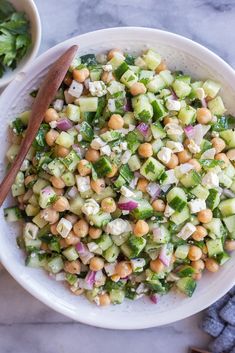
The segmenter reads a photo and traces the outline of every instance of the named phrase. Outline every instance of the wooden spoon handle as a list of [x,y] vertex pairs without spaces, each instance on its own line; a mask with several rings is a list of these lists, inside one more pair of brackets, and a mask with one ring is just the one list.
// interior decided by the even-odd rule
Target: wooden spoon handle
[[74,45],[67,50],[51,67],[41,85],[33,105],[31,115],[29,121],[28,127],[24,138],[21,145],[20,150],[18,154],[6,175],[4,179],[0,185],[0,206],[1,206],[7,195],[23,162],[43,120],[45,113],[59,88],[70,65],[78,49],[78,46]]

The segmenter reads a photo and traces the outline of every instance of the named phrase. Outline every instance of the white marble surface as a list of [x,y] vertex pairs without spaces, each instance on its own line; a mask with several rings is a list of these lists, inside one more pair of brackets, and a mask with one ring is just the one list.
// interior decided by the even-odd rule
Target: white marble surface
[[[205,348],[209,338],[201,332],[198,326],[201,314],[165,327],[139,331],[109,331],[86,326],[75,322],[53,311],[35,299],[21,288],[7,273],[4,269],[0,267],[0,353],[68,353],[91,353],[96,352],[101,353],[118,353],[121,348],[123,352],[140,353],[144,351],[148,353],[186,353],[189,345],[196,345]],[[235,34],[233,27],[235,16],[235,0],[228,0],[118,0],[35,0],[41,14],[43,33],[40,53],[57,43],[77,34],[101,28],[119,26],[140,26],[160,28],[178,33],[195,40],[216,52],[232,65],[235,66]]]

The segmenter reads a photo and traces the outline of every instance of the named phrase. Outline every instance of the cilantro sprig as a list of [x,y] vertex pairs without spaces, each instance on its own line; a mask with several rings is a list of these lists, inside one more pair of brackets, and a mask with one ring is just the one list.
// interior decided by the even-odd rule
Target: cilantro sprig
[[0,0],[0,78],[2,77],[6,69],[15,69],[17,65],[20,61],[26,54],[31,44],[30,26],[28,21],[24,13],[20,12],[16,12],[14,8],[8,1],[4,0]]

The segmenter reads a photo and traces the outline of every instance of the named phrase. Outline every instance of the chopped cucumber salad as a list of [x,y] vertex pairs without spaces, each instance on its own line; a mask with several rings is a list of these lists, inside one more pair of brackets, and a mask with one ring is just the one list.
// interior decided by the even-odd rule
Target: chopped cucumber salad
[[[137,57],[115,49],[108,53],[83,55],[74,60],[55,98],[47,112],[33,144],[12,186],[12,194],[19,204],[4,210],[5,219],[10,222],[23,221],[24,226],[22,235],[17,238],[18,245],[26,253],[26,266],[44,269],[58,281],[64,281],[74,295],[83,295],[98,305],[121,304],[125,298],[134,300],[147,295],[153,303],[157,303],[160,297],[172,289],[191,297],[205,271],[215,272],[229,260],[231,251],[235,249],[235,141],[234,118],[226,113],[226,109],[220,94],[220,84],[211,80],[197,81],[180,71],[174,72],[170,71],[158,53],[150,49]],[[7,153],[7,161],[11,164],[18,152],[27,127],[30,112],[24,112],[11,123],[12,144]]]

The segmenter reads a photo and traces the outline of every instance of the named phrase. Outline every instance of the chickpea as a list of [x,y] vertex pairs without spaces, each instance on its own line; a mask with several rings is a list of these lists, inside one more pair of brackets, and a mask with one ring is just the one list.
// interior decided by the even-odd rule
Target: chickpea
[[103,231],[99,228],[91,227],[90,226],[89,231],[88,233],[91,239],[97,239],[101,236],[102,232]]
[[143,220],[138,220],[136,224],[134,226],[133,232],[136,237],[141,237],[149,232],[149,227],[148,223]]
[[145,94],[146,92],[146,88],[144,84],[140,82],[137,82],[133,84],[130,89],[130,93],[134,96],[141,94]]
[[121,115],[117,114],[112,114],[108,122],[108,127],[111,129],[115,130],[123,128],[124,124],[124,120]]
[[164,270],[164,266],[162,262],[161,263],[160,259],[154,259],[156,260],[151,260],[150,263],[150,268],[153,272],[158,273],[162,272]]
[[121,278],[117,275],[115,274],[110,277],[113,282],[118,282],[120,279]]
[[64,193],[64,189],[60,189],[53,187],[55,188],[53,188],[57,196],[62,196]]
[[78,216],[74,214],[67,214],[65,217],[66,219],[72,223],[73,226],[78,220]]
[[112,72],[110,72],[104,71],[106,72],[103,72],[101,76],[101,80],[105,83],[108,83],[114,80],[114,76],[113,76]]
[[100,155],[99,151],[98,151],[94,149],[90,148],[86,151],[85,158],[86,160],[90,162],[95,162],[99,160],[100,156]]
[[203,124],[208,124],[212,119],[212,115],[210,111],[206,108],[198,108],[196,114],[196,116],[198,123]]
[[93,257],[90,261],[90,262],[89,266],[92,271],[98,271],[103,269],[104,265],[104,260],[102,258],[98,257],[94,256],[96,257]]
[[79,243],[79,241],[80,241],[78,236],[72,231],[71,231],[65,239],[66,246],[73,245],[75,245]]
[[79,237],[84,237],[88,235],[89,227],[88,223],[85,220],[81,219],[79,221],[74,224],[73,229],[74,233]]
[[90,163],[85,159],[81,159],[83,160],[80,160],[77,166],[77,169],[80,175],[82,176],[86,176],[90,174],[91,172],[91,168]]
[[64,266],[64,270],[69,273],[74,274],[79,274],[81,270],[81,265],[79,261],[77,260],[75,261],[65,261]]
[[202,274],[200,272],[198,273],[194,273],[192,276],[193,279],[197,281],[198,281],[202,278]]
[[50,231],[52,235],[58,235],[59,234],[56,228],[57,228],[58,222],[55,223],[50,226]]
[[228,251],[234,251],[235,249],[235,240],[227,240],[225,243],[225,249]]
[[87,68],[83,68],[79,70],[78,69],[74,69],[72,73],[73,75],[74,80],[78,81],[78,82],[82,83],[89,77],[89,73],[90,74],[88,69]]
[[190,152],[186,150],[182,150],[184,151],[178,152],[177,156],[178,154],[179,163],[182,164],[180,163],[185,163],[189,161],[190,160],[192,156]]
[[33,190],[31,189],[29,189],[23,196],[23,202],[25,203],[30,199],[33,194]]
[[208,233],[206,229],[207,228],[205,228],[202,226],[198,225],[197,227],[196,225],[196,231],[192,234],[192,238],[196,241],[200,241],[204,239]]
[[24,183],[26,187],[32,182],[37,180],[37,176],[35,175],[30,175],[26,177],[24,181]]
[[94,191],[98,194],[100,194],[104,191],[105,187],[105,180],[101,178],[100,179],[94,180],[92,179],[90,184],[93,191]]
[[172,154],[170,161],[165,165],[170,169],[174,169],[179,163],[179,162],[178,158],[176,154]]
[[212,139],[211,142],[216,151],[216,155],[217,154],[221,152],[225,149],[226,145],[223,139],[219,138],[220,137],[216,137]]
[[178,119],[173,118],[168,116],[166,116],[165,118],[164,116],[163,123],[165,125],[166,125],[170,123],[177,123],[178,125]]
[[202,259],[205,259],[207,254],[208,254],[208,250],[206,245],[207,244],[203,245],[202,250],[203,254]]
[[112,197],[110,197],[103,199],[101,202],[101,206],[104,211],[108,213],[110,213],[115,212],[115,211],[117,207],[115,201]]
[[50,179],[50,181],[52,184],[52,186],[58,189],[63,189],[65,187],[65,183],[64,182],[61,178],[54,176],[53,175]]
[[229,160],[234,161],[235,159],[235,149],[230,149],[226,154]]
[[149,182],[148,181],[148,180],[144,178],[140,178],[137,183],[137,190],[144,192],[146,192],[146,187],[147,187]]
[[117,166],[113,164],[112,166],[112,170],[107,174],[107,177],[111,178],[115,176],[118,170]]
[[198,163],[197,159],[191,159],[187,162],[193,165],[191,166],[193,166],[195,171],[200,172],[202,167],[201,166],[199,162]]
[[110,130],[106,127],[104,127],[100,130],[100,134],[102,134]]
[[45,114],[44,121],[47,123],[58,120],[59,118],[59,116],[57,112],[54,108],[51,108],[47,109],[47,110]]
[[211,258],[207,258],[205,261],[205,266],[208,271],[213,272],[217,272],[219,270],[219,266],[217,262],[213,259]]
[[102,294],[100,294],[99,297],[99,302],[100,306],[106,306],[110,305],[111,301],[109,295],[106,293]]
[[107,56],[108,60],[110,60],[117,54],[123,55],[123,51],[121,49],[117,48],[110,50]]
[[59,220],[59,213],[55,210],[51,208],[47,208],[43,210],[40,213],[40,214],[43,219],[51,224],[53,224]]
[[191,261],[196,261],[200,259],[202,255],[202,250],[198,247],[194,245],[192,245],[189,250],[188,257],[190,260]]
[[228,158],[226,154],[224,153],[220,153],[215,155],[215,160],[219,160],[225,162],[223,163],[222,163],[221,167],[222,169],[228,166],[229,164],[230,163]]
[[68,244],[67,244],[65,239],[64,238],[60,238],[59,241],[59,242],[61,249],[64,249],[68,247]]
[[155,211],[160,212],[164,212],[166,206],[164,201],[160,199],[156,199],[158,200],[153,201],[152,206]]
[[167,66],[166,66],[165,62],[161,61],[161,62],[157,67],[155,70],[155,72],[159,74],[161,71],[167,70]]
[[72,82],[72,78],[70,74],[66,74],[64,79],[63,82],[68,86],[70,86]]
[[[70,206],[68,201],[64,196],[60,196],[54,203],[53,205],[53,209],[57,211],[58,212],[64,212],[65,210],[69,210]],[[60,188],[59,190],[61,190]]]
[[212,211],[209,209],[204,209],[206,210],[201,210],[203,211],[198,212],[197,217],[199,222],[204,223],[208,223],[212,220],[213,216]]
[[46,133],[45,138],[46,142],[49,146],[53,146],[54,145],[56,140],[59,135],[59,134],[56,130],[52,129]]
[[151,144],[146,142],[147,143],[142,143],[138,148],[138,152],[140,156],[144,158],[148,158],[152,156],[153,155],[153,151],[152,146]]
[[183,143],[184,147],[187,148],[190,143],[190,142],[189,138],[186,138]]
[[199,259],[195,261],[192,261],[191,265],[196,271],[196,273],[200,272],[204,270],[205,266],[204,262],[200,259]]
[[62,157],[62,158],[66,157],[69,153],[70,152],[69,149],[66,148],[62,146],[57,145],[55,148],[55,153],[58,157]]
[[117,264],[115,270],[116,268],[116,274],[121,277],[119,278],[124,278],[128,276],[132,273],[132,268],[131,264],[127,261],[122,261],[118,263]]

